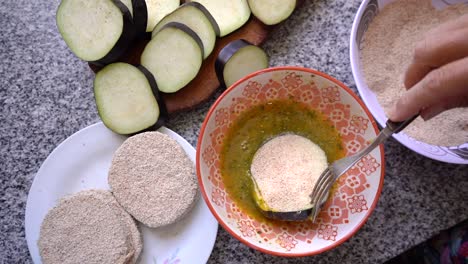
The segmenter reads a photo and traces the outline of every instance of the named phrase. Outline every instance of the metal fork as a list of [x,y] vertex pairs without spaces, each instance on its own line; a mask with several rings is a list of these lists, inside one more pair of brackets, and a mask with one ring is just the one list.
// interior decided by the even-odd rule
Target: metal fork
[[312,200],[312,210],[311,214],[313,223],[316,219],[316,218],[333,183],[343,174],[363,157],[368,154],[392,135],[401,131],[415,119],[420,115],[416,115],[402,122],[394,122],[387,119],[386,126],[378,135],[371,144],[366,147],[355,154],[338,160],[329,165],[327,169],[323,172],[317,181],[311,195],[310,196]]

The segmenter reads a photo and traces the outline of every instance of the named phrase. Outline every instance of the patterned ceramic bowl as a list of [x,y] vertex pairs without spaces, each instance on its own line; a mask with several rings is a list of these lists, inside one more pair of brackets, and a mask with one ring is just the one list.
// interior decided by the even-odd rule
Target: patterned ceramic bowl
[[263,70],[250,75],[239,81],[225,91],[212,106],[202,126],[197,148],[197,173],[203,196],[211,211],[223,227],[233,236],[250,247],[269,254],[292,257],[318,254],[335,247],[344,242],[359,230],[374,209],[382,188],[384,173],[384,161],[383,148],[377,148],[359,162],[337,181],[337,185],[322,210],[315,225],[310,221],[290,223],[265,221],[256,220],[245,213],[226,191],[220,172],[220,152],[226,132],[239,115],[251,107],[271,100],[280,99],[299,101],[327,116],[339,131],[347,154],[355,153],[376,136],[378,130],[375,122],[363,103],[344,85],[328,75],[309,69],[294,67],[280,67]]
[[[350,47],[350,56],[353,75],[356,83],[357,88],[364,102],[379,124],[384,126],[387,118],[374,93],[368,86],[364,78],[361,67],[360,54],[360,45],[366,30],[373,19],[384,6],[395,0],[364,0],[361,5],[354,20],[351,32]],[[392,136],[398,141],[410,149],[420,154],[435,160],[449,163],[462,164],[468,164],[468,142],[461,145],[448,147],[432,145],[416,140],[402,132]],[[463,2],[467,0],[453,0],[449,1],[441,0],[433,0],[432,3],[436,8],[442,8],[448,5]]]

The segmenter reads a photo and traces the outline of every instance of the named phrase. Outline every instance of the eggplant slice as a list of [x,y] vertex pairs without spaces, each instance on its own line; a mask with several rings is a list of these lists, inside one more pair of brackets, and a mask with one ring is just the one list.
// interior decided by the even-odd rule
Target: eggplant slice
[[261,193],[254,179],[252,179],[254,187],[253,188],[252,195],[257,208],[266,218],[273,219],[283,221],[302,221],[307,220],[310,216],[312,212],[313,207],[307,208],[302,209],[304,210],[296,211],[280,211],[272,209],[268,205],[262,197]]
[[177,9],[173,12],[165,17],[157,24],[152,33],[152,36],[155,36],[159,30],[167,24],[171,22],[178,22],[183,24],[187,26],[191,29],[198,35],[201,40],[203,44],[204,50],[204,58],[208,57],[214,49],[215,45],[217,32],[219,32],[219,29],[214,19],[206,8],[202,5],[196,2],[191,2],[182,5]]
[[190,2],[198,2],[204,6],[211,14],[214,18],[219,27],[220,31],[219,37],[222,37],[236,30],[246,23],[249,19],[251,12],[247,0],[191,0]]
[[254,200],[257,206],[266,217],[281,220],[306,220],[312,211],[312,202],[310,197],[317,182],[322,173],[328,166],[327,156],[323,149],[318,145],[305,137],[291,133],[284,133],[275,136],[262,144],[257,150],[253,157],[250,169],[250,175],[254,186],[253,195]]
[[56,16],[56,20],[59,31],[66,44],[75,55],[81,59],[102,66],[116,61],[127,49],[135,36],[135,29],[133,24],[131,12],[127,6],[119,0],[103,0],[99,1],[89,0],[62,0],[58,8]]
[[195,32],[185,25],[177,22],[170,22],[158,31],[147,45],[144,50],[140,58],[141,64],[153,74],[156,80],[158,87],[161,92],[170,93],[176,92],[182,88],[195,78],[201,67],[203,59],[203,45],[201,40]]
[[138,68],[129,64],[120,62],[108,65],[97,73],[94,82],[94,94],[98,112],[101,119],[106,126],[113,131],[119,134],[132,134],[162,125],[160,117],[167,114],[163,103],[159,100],[156,83],[149,72]]
[[152,32],[152,31],[159,21],[168,14],[172,12],[180,6],[180,0],[145,0],[146,2],[147,12],[148,18],[147,23],[146,32]]
[[223,86],[228,87],[245,76],[256,71],[263,69],[268,68],[269,64],[269,59],[266,53],[260,48],[244,40],[236,40],[226,45],[220,52],[215,63],[215,68],[218,79]]
[[266,25],[274,25],[279,23],[287,19],[293,12],[296,6],[296,0],[247,0],[250,7],[251,11],[254,15],[256,17]]

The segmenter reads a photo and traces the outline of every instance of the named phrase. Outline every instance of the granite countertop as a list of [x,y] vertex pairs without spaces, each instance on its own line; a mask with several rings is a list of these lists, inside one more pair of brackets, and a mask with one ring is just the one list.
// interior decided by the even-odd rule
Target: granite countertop
[[[35,174],[50,152],[61,142],[78,130],[99,121],[92,93],[93,74],[85,63],[79,60],[68,50],[57,31],[54,14],[59,0],[47,1],[16,0],[3,2],[0,8],[0,109],[0,263],[23,263],[30,262],[24,231],[24,217],[27,195]],[[466,166],[446,164],[428,159],[409,150],[394,140],[389,140],[385,145],[386,167],[385,181],[382,194],[375,210],[364,226],[349,240],[337,248],[315,257],[288,259],[266,255],[249,248],[232,237],[220,227],[217,239],[209,263],[380,263],[429,238],[436,233],[468,218],[468,171]],[[283,24],[274,30],[264,46],[271,58],[272,65],[299,65],[316,69],[332,75],[356,91],[351,72],[348,53],[350,28],[360,1],[333,0],[323,1],[308,1]],[[202,121],[213,99],[192,111],[175,115],[167,126],[180,134],[195,146]]]

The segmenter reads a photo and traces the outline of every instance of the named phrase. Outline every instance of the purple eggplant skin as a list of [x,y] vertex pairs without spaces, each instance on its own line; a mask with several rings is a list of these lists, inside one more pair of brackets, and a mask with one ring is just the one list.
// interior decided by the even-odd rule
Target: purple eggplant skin
[[160,94],[157,84],[157,83],[153,75],[142,65],[138,65],[137,68],[144,74],[148,81],[152,90],[154,97],[155,97],[159,107],[160,112],[159,117],[156,123],[143,131],[137,133],[139,133],[147,131],[152,131],[156,130],[166,124],[169,118],[168,112],[164,101]]
[[100,67],[102,67],[106,65],[117,61],[128,49],[133,42],[136,36],[136,32],[132,16],[129,10],[126,5],[119,0],[112,0],[115,5],[119,8],[122,13],[123,17],[123,28],[122,33],[120,37],[112,49],[104,57],[100,59],[95,61],[91,61],[90,63]]
[[173,27],[171,28],[176,28],[184,32],[193,38],[198,45],[200,47],[201,51],[202,58],[204,58],[204,48],[202,40],[200,38],[194,31],[184,24],[177,22],[169,22],[160,29],[159,31],[161,31],[166,28]]
[[242,48],[254,44],[252,44],[245,40],[241,39],[237,40],[235,40],[229,43],[224,47],[222,49],[219,53],[217,58],[215,62],[215,71],[219,81],[221,85],[226,89],[226,85],[224,79],[224,75],[223,73],[225,64],[229,61],[229,60],[238,50]]
[[307,209],[300,211],[294,212],[296,211],[288,212],[282,212],[264,211],[260,209],[261,213],[266,217],[270,219],[278,220],[283,221],[303,221],[307,220],[310,216],[312,212],[312,208],[308,209]]
[[145,0],[132,0],[133,14],[133,22],[136,30],[137,38],[144,39],[150,39],[151,35],[146,32],[146,28],[148,19],[148,12],[146,2]]

